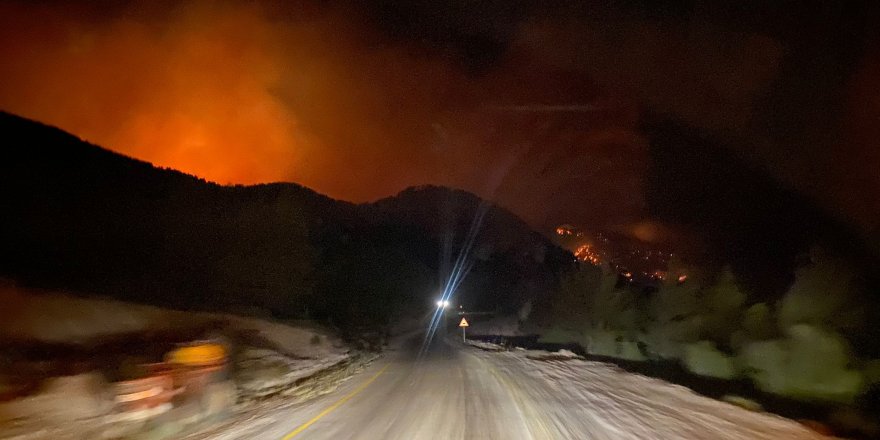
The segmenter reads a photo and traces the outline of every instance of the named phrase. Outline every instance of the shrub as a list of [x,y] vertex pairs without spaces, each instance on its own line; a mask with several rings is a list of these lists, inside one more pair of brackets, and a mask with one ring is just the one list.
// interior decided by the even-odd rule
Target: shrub
[[849,368],[850,360],[849,351],[845,340],[835,333],[805,324],[797,324],[788,329],[786,338],[748,343],[744,347],[740,356],[740,361],[748,376],[752,378],[760,389],[773,393],[801,399],[846,402],[851,402],[863,389],[863,374]]
[[761,340],[770,339],[779,334],[774,324],[771,310],[766,303],[757,303],[748,308],[743,315],[742,320],[742,328],[746,336],[753,340]]
[[814,249],[811,253],[811,264],[796,270],[795,281],[779,304],[779,329],[786,329],[796,324],[807,324],[840,330],[857,329],[862,327],[864,319],[864,302],[858,300],[862,295],[863,286],[852,266],[841,260],[824,255],[821,251]]
[[585,331],[583,342],[587,352],[591,354],[635,361],[642,361],[646,359],[639,348],[637,342],[629,339],[624,332],[596,329]]
[[565,344],[579,342],[581,339],[581,335],[579,332],[572,330],[554,326],[542,332],[538,342],[545,343],[554,343]]
[[635,341],[626,340],[618,342],[618,354],[616,357],[627,360],[636,361],[643,361],[647,359],[639,347],[639,344]]
[[650,357],[658,359],[679,359],[683,356],[683,352],[685,344],[698,341],[702,322],[700,317],[695,316],[684,320],[661,323],[655,323],[648,327],[646,332],[640,336],[641,340],[646,345],[646,350]]
[[689,344],[685,346],[682,361],[685,367],[692,373],[703,376],[725,379],[731,379],[738,375],[733,359],[720,351],[715,346],[714,342],[702,340],[696,343]]
[[635,341],[635,337],[644,318],[636,293],[626,288],[616,289],[617,274],[608,267],[599,268],[591,265],[585,265],[565,276],[553,306],[557,325],[543,332],[540,341],[561,343],[579,342],[592,354],[638,360],[644,359]]
[[739,328],[744,304],[746,300],[746,294],[741,291],[738,286],[731,270],[728,268],[723,271],[714,285],[707,291],[705,296],[702,300],[701,314],[703,318],[703,337],[724,345],[730,343],[730,336]]
[[659,291],[654,294],[651,301],[649,312],[651,317],[655,322],[664,323],[683,320],[696,314],[700,304],[698,299],[699,293],[699,287],[696,283],[688,282],[683,284],[671,283],[667,283],[662,286]]
[[618,353],[617,341],[618,333],[597,329],[591,329],[584,333],[582,345],[584,346],[588,353],[602,356],[617,357]]

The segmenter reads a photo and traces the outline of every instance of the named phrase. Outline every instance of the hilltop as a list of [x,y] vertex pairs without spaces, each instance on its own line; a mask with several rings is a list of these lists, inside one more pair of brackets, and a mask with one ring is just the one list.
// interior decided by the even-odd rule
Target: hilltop
[[513,310],[531,298],[546,295],[557,283],[558,273],[572,262],[571,255],[531,229],[515,215],[464,191],[432,186],[416,187],[373,203],[357,204],[336,200],[294,183],[223,186],[171,169],[163,169],[86,142],[59,129],[5,113],[0,113],[4,144],[0,152],[0,193],[4,212],[0,236],[6,250],[0,259],[0,275],[26,286],[68,290],[181,309],[220,310],[279,317],[316,318],[342,326],[388,324],[411,306],[430,305],[479,212],[486,211],[471,253],[473,268],[461,290],[462,300],[479,307]]

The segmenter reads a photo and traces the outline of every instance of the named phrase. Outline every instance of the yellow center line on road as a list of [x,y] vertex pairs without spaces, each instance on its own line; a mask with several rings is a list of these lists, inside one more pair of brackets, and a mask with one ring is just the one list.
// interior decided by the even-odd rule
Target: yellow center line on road
[[373,376],[362,384],[356,389],[336,402],[308,421],[286,435],[282,440],[290,440],[305,430],[323,417],[330,413],[362,391],[379,377],[391,364],[387,364]]

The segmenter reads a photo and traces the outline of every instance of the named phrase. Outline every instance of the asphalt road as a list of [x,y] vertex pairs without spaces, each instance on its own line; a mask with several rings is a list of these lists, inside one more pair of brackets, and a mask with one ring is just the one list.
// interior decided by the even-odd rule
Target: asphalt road
[[750,412],[728,404],[699,396],[683,388],[660,381],[626,373],[609,366],[585,361],[547,362],[530,360],[520,353],[489,353],[449,340],[437,339],[423,356],[419,356],[422,339],[417,337],[408,340],[331,393],[307,403],[272,411],[243,423],[238,423],[204,438],[219,439],[400,440],[585,439],[596,440],[629,439],[818,439],[822,437],[792,421],[769,415]]
[[350,440],[401,439],[497,439],[516,440],[537,438],[530,435],[531,430],[526,421],[528,415],[511,393],[507,381],[492,367],[466,350],[442,340],[436,340],[420,359],[419,354],[422,338],[413,338],[383,364],[377,365],[382,374],[368,372],[364,376],[376,379],[349,400],[298,433],[288,434],[288,438]]

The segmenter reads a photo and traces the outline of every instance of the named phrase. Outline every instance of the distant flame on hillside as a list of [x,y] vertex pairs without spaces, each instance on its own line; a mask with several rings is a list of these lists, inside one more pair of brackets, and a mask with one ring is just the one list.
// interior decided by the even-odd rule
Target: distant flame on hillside
[[601,258],[598,252],[596,252],[592,245],[588,244],[584,244],[577,248],[575,252],[575,256],[581,261],[589,262],[594,265],[598,265],[601,264]]

